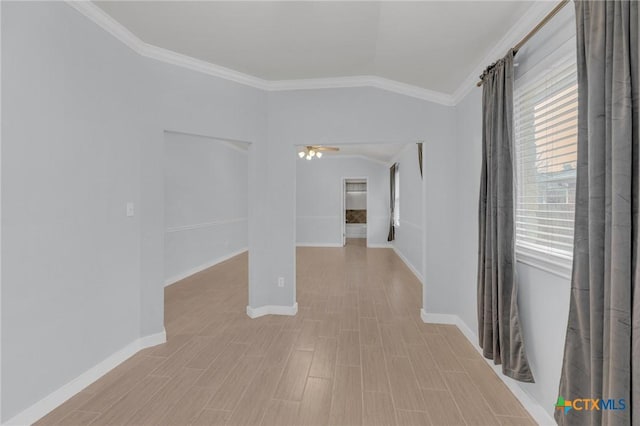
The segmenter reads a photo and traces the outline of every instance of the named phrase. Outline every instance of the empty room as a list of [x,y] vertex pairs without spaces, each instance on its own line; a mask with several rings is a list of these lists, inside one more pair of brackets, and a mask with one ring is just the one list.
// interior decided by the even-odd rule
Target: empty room
[[640,230],[639,52],[638,2],[625,0],[381,1],[0,1],[0,425],[243,425],[248,426],[635,425],[640,423]]

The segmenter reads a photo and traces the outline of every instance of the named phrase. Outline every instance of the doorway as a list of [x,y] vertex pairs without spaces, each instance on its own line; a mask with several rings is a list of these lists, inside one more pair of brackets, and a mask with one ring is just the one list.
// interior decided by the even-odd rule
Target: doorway
[[[249,143],[225,140],[212,137],[178,132],[165,131],[164,138],[164,257],[165,287],[222,262],[245,253],[248,249],[248,165]],[[242,271],[242,281],[246,281],[249,271]]]
[[367,216],[368,211],[367,206],[367,190],[368,184],[366,178],[344,178],[342,184],[343,207],[342,212],[343,236],[343,246],[347,245],[367,246],[367,225],[368,221]]

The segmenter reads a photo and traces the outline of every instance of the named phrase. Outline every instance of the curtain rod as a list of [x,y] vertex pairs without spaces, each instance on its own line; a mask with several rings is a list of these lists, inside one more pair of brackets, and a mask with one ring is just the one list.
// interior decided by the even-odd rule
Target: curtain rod
[[[553,9],[519,42],[513,47],[514,54],[518,52],[523,45],[528,41],[556,15],[562,8],[568,4],[570,0],[562,0]],[[483,82],[478,80],[477,87],[482,87]]]

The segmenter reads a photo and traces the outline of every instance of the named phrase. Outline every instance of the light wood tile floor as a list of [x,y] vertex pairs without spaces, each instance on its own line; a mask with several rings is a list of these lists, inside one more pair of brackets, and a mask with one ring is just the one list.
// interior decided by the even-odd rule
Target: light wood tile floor
[[296,317],[269,316],[251,320],[245,314],[247,299],[247,254],[241,255],[168,287],[165,292],[167,343],[141,351],[42,419],[37,425],[275,425],[530,425],[534,423],[525,410],[455,326],[424,325],[419,318],[422,297],[419,282],[391,249],[368,249],[361,244],[349,244],[344,248],[299,248],[297,263],[297,294],[299,313]]

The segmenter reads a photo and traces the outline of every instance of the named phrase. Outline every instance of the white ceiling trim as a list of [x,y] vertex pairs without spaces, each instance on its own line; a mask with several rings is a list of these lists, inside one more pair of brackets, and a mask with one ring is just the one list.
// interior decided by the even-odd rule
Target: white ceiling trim
[[458,104],[468,93],[475,88],[481,74],[486,67],[505,55],[509,49],[521,40],[530,31],[557,5],[557,1],[538,1],[528,8],[522,16],[506,33],[501,39],[478,64],[451,96],[454,105]]
[[448,106],[454,106],[452,95],[434,91],[388,79],[375,76],[358,76],[316,79],[281,80],[275,81],[266,80],[207,62],[144,42],[109,15],[90,1],[79,1],[65,0],[68,4],[129,47],[140,55],[153,59],[242,84],[267,91],[307,90],[317,89],[357,87],[374,87],[393,92]]
[[359,87],[372,87],[448,106],[455,106],[475,87],[481,73],[486,67],[502,56],[525,35],[557,4],[553,1],[542,1],[534,3],[491,50],[465,79],[452,95],[376,76],[358,76],[316,79],[306,79],[270,81],[207,62],[144,42],[100,8],[90,1],[81,1],[65,0],[68,4],[136,52],[143,56],[266,91],[308,90],[317,89]]
[[431,90],[376,76],[351,76],[349,77],[341,77],[318,79],[304,79],[288,80],[266,81],[267,85],[266,90],[278,91],[289,90],[301,90],[354,87],[374,87],[393,92],[429,101],[449,106],[454,106],[452,95]]
[[400,158],[404,153],[404,152],[413,147],[416,147],[416,162],[417,160],[417,144],[421,142],[424,144],[424,141],[416,141],[418,142],[408,144],[404,147],[388,161],[386,165],[390,168],[393,164],[397,163]]
[[[368,155],[362,154],[332,154],[328,155],[324,155],[321,159],[315,161],[335,160],[350,159],[359,159],[368,161],[380,164],[386,166],[387,162],[377,158]],[[302,159],[298,159],[301,161],[306,161],[308,160]]]
[[164,133],[167,133],[177,135],[182,135],[190,137],[209,140],[213,143],[219,143],[231,149],[235,150],[244,154],[248,154],[249,148],[251,144],[250,142],[244,142],[244,141],[213,137],[205,135],[195,133],[172,130],[164,130]]
[[78,1],[66,0],[67,4],[74,8],[112,35],[139,54],[146,57],[218,77],[245,85],[265,90],[265,80],[216,65],[146,43],[140,39],[112,17],[90,1]]

